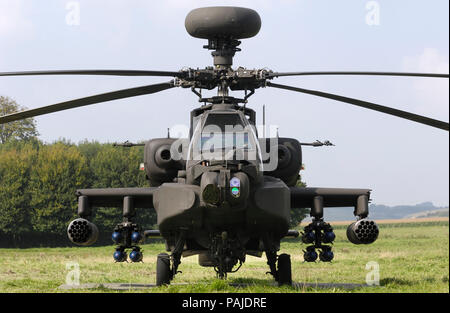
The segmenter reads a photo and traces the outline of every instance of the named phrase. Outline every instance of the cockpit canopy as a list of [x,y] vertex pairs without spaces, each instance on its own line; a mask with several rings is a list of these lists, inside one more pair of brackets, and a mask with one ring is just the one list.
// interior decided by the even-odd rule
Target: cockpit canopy
[[199,163],[203,161],[207,161],[217,163],[232,161],[241,161],[254,164],[261,169],[262,165],[261,153],[254,127],[251,125],[242,112],[233,110],[215,110],[204,113],[201,119],[197,121],[189,148],[188,159],[188,167]]

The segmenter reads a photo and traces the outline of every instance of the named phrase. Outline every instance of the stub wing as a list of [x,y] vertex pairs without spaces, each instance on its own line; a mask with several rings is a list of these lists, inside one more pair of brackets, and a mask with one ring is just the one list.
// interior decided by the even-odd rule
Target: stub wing
[[116,188],[94,189],[83,189],[77,190],[76,194],[79,198],[85,196],[90,207],[122,207],[124,202],[124,198],[128,197],[133,199],[134,208],[154,208],[153,201],[153,194],[158,187],[148,187],[146,188]]
[[317,213],[318,216],[323,215],[323,207],[354,207],[355,209],[354,214],[364,218],[368,215],[368,203],[370,196],[371,189],[330,188],[307,187],[290,187],[291,203],[291,208],[312,208],[311,214]]

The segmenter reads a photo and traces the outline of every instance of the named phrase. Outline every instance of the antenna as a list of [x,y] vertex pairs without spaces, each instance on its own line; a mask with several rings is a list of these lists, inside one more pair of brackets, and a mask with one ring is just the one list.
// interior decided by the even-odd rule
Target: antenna
[[263,138],[266,138],[265,131],[266,131],[265,116],[265,103],[263,106]]

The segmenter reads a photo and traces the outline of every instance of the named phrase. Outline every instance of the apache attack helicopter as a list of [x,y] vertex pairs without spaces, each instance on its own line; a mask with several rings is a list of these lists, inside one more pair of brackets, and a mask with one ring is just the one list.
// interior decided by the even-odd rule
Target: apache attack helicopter
[[[292,138],[267,138],[259,136],[256,126],[256,112],[246,106],[249,97],[259,88],[270,87],[304,93],[343,102],[392,115],[448,131],[450,125],[445,122],[369,102],[328,93],[272,83],[272,79],[283,76],[314,75],[368,75],[449,78],[447,74],[382,72],[276,72],[265,69],[232,68],[233,58],[242,39],[253,37],[260,31],[261,18],[254,10],[237,7],[206,7],[192,10],[186,17],[185,28],[191,36],[208,40],[205,49],[212,50],[213,66],[202,69],[185,68],[179,71],[117,70],[76,70],[16,72],[0,73],[0,76],[33,75],[103,75],[126,76],[165,76],[174,78],[167,82],[105,93],[20,112],[0,117],[0,124],[50,113],[107,101],[151,94],[176,87],[190,88],[202,105],[190,112],[190,133],[188,139],[170,138],[151,139],[145,143],[144,160],[146,175],[152,187],[135,188],[82,189],[76,191],[79,217],[69,224],[67,233],[70,240],[77,245],[91,245],[98,239],[98,228],[88,220],[94,207],[118,207],[123,209],[123,221],[115,227],[111,238],[118,245],[113,255],[115,261],[122,262],[128,259],[137,263],[144,257],[138,244],[146,237],[161,237],[165,240],[167,253],[158,254],[156,285],[168,284],[178,272],[181,258],[197,254],[200,266],[213,267],[220,278],[226,278],[228,273],[237,271],[244,262],[247,255],[261,257],[265,252],[270,273],[280,285],[292,283],[290,255],[278,253],[282,238],[300,236],[298,231],[288,230],[291,208],[309,208],[312,221],[304,230],[301,236],[303,242],[309,245],[304,252],[305,261],[313,262],[318,259],[329,263],[334,257],[331,247],[335,237],[332,227],[322,219],[324,207],[353,207],[356,220],[347,228],[347,237],[353,244],[371,244],[377,239],[379,232],[376,222],[367,219],[371,189],[317,188],[296,186],[302,163],[302,145],[320,146],[331,144],[318,142],[307,144]],[[156,209],[159,229],[144,231],[135,219],[137,208]],[[212,90],[216,88],[217,96],[202,98],[201,89]],[[245,92],[243,99],[229,96],[229,90]],[[128,257],[125,249],[132,249]],[[122,146],[134,146],[128,142]]]

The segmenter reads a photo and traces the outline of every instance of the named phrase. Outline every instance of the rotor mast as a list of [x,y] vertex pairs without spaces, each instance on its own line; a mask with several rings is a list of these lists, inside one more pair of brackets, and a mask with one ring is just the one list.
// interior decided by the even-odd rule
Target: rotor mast
[[[216,38],[214,39],[208,39],[208,45],[204,45],[203,48],[210,50],[214,50],[211,54],[213,57],[213,62],[215,70],[220,71],[226,72],[230,70],[233,63],[233,58],[236,52],[242,50],[236,47],[242,42],[234,39],[228,39]],[[221,79],[220,83],[218,86],[217,97],[229,97],[229,89],[228,83],[226,79]]]
[[229,94],[229,83],[227,79],[227,72],[232,71],[233,57],[237,51],[242,51],[238,47],[241,43],[240,39],[253,37],[258,33],[261,27],[261,19],[257,12],[251,9],[236,7],[229,7],[219,6],[194,9],[186,16],[185,25],[187,31],[191,36],[208,40],[208,44],[203,46],[204,49],[213,50],[211,54],[213,58],[214,69],[219,75],[219,80],[217,83],[218,92],[216,96],[226,98]]
[[213,56],[214,66],[217,68],[230,68],[233,63],[233,58],[236,52],[242,50],[236,47],[241,44],[241,41],[234,39],[230,38],[226,39],[222,38],[214,38],[212,39],[208,39],[208,45],[204,45],[203,48],[210,50],[215,50],[210,54]]
[[[210,50],[214,50],[211,54],[213,58],[213,62],[215,70],[219,72],[223,71],[225,73],[230,70],[233,63],[233,58],[236,52],[242,50],[236,47],[242,42],[235,39],[230,39],[216,38],[214,39],[208,39],[208,45],[204,45],[203,48]],[[218,97],[229,97],[229,88],[227,80],[223,78],[218,85],[218,89],[217,94]]]

